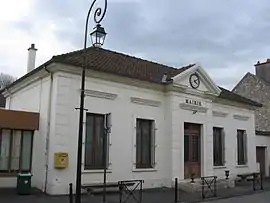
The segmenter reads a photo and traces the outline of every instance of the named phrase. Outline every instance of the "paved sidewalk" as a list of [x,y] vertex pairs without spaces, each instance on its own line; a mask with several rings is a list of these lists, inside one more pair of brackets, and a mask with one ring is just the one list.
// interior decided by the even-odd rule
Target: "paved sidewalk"
[[210,201],[204,203],[243,203],[241,202],[248,203],[269,203],[270,201],[270,192],[268,191],[269,192],[265,192],[257,194],[249,195],[238,197],[226,199],[219,200],[215,201]]
[[[254,193],[251,181],[244,186],[239,186],[234,188],[218,190],[217,193],[217,198],[214,198],[210,202],[224,203],[243,202],[247,203],[252,202],[256,203],[265,202],[264,199],[268,199],[267,203],[270,202],[270,181],[266,180],[264,183],[264,191],[259,190]],[[30,195],[25,196],[21,196],[16,194],[15,190],[0,190],[0,203],[36,203],[34,202],[43,203],[69,203],[69,196],[49,196],[38,192],[34,192]],[[145,190],[143,193],[143,199],[142,203],[174,203],[175,192],[173,188],[155,188],[157,189]],[[187,193],[179,190],[179,202],[192,203],[198,202],[202,202],[201,193]],[[102,195],[97,196],[83,195],[82,198],[82,203],[98,203],[102,202]],[[115,195],[107,195],[107,203],[119,203],[119,195],[113,194]],[[137,203],[131,197],[127,203]],[[228,198],[224,200],[217,200],[218,198]],[[230,197],[235,197],[238,196],[238,198],[233,198],[227,199]],[[209,202],[210,199],[206,199],[205,202]],[[254,199],[258,198],[259,201],[254,201]],[[250,196],[244,196],[253,194],[252,198]],[[243,201],[246,197],[247,201]],[[138,199],[138,192],[136,196]],[[252,199],[253,201],[253,202],[249,200]]]

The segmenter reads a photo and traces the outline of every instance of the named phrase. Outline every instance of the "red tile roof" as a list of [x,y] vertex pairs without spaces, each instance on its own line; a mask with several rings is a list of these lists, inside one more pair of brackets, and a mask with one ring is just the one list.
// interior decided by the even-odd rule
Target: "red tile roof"
[[[172,77],[190,68],[196,64],[192,64],[178,69],[168,66],[154,62],[145,60],[131,56],[116,52],[100,48],[91,47],[87,48],[86,55],[86,68],[89,69],[117,75],[155,83],[162,84],[162,79],[165,73],[167,76],[167,81],[170,81],[171,77]],[[30,72],[25,75],[10,85],[7,89],[25,79],[31,75],[37,72],[47,65],[55,62],[80,67],[82,67],[83,57],[84,57],[83,50],[79,50],[64,54],[55,56],[44,64]],[[220,98],[242,103],[247,104],[253,106],[262,106],[261,104],[245,98],[221,87],[219,87],[221,90]]]
[[[110,73],[122,76],[141,80],[156,83],[162,83],[162,78],[165,73],[169,78],[176,75],[182,72],[195,65],[196,64],[191,64],[182,68],[178,69],[157,63],[149,61],[108,50],[100,48],[91,47],[86,50],[86,68],[89,69]],[[82,67],[84,53],[80,50],[52,57],[52,61],[70,65]]]

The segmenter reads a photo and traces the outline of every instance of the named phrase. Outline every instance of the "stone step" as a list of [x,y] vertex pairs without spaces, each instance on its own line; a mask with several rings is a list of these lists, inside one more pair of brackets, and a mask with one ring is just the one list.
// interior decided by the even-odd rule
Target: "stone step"
[[[89,189],[83,189],[83,193],[87,193],[89,195],[98,195],[103,194],[103,188],[93,188]],[[119,188],[106,188],[106,194],[120,194]]]
[[[178,187],[180,189],[187,192],[199,192],[201,191],[203,186],[205,187],[203,188],[208,188],[208,185],[206,184],[202,185],[202,184],[201,180],[195,180],[195,183],[187,182],[179,182]],[[235,186],[235,184],[234,180],[230,179],[229,180],[223,179],[218,179],[216,182],[216,189],[226,188],[230,188]],[[214,188],[214,183],[212,183],[211,188]]]

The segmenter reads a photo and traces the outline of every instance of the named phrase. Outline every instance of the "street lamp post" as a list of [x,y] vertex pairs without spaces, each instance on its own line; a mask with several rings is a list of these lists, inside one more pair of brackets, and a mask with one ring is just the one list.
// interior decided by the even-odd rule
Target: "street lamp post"
[[[77,203],[81,203],[81,181],[82,159],[82,148],[83,126],[84,108],[85,86],[86,62],[86,50],[87,46],[88,26],[89,20],[93,7],[96,2],[96,0],[94,0],[91,5],[88,12],[86,20],[85,29],[84,41],[83,58],[82,66],[81,83],[81,89],[80,93],[79,122],[78,141],[77,158],[77,164],[76,185],[76,193],[75,202]],[[95,47],[100,47],[103,45],[106,35],[105,29],[100,25],[100,24],[104,17],[107,10],[107,0],[103,0],[105,1],[104,10],[103,9],[99,7],[95,10],[94,15],[94,21],[96,24],[96,26],[91,34],[92,45]]]

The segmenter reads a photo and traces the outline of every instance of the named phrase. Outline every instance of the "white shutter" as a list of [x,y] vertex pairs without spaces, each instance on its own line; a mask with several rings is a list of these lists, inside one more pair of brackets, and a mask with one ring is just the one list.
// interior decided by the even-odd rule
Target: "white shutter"
[[135,128],[136,132],[135,135],[136,133],[135,138],[135,142],[134,146],[136,149],[138,144],[137,141],[137,137],[140,136],[141,131],[140,130],[140,123],[137,117],[136,122]]
[[221,134],[222,132],[221,142],[222,140],[222,163],[224,167],[226,163],[226,156],[225,141],[225,131],[223,128]]
[[244,152],[243,151],[244,154],[244,164],[247,164],[248,161],[247,156],[247,134],[245,130],[243,134],[244,150],[243,148]]
[[105,147],[107,148],[106,152],[107,150],[106,157],[106,167],[108,168],[110,164],[109,161],[109,153],[110,141],[109,137],[111,132],[111,113],[107,113],[106,115],[105,113],[104,126],[105,133],[105,137],[104,141],[106,142],[106,146]]
[[134,164],[136,168],[139,161],[140,157],[138,157],[138,151],[141,147],[141,145],[140,147],[141,143],[137,143],[139,137],[139,140],[141,140],[141,134],[140,127],[140,123],[138,118],[135,119],[136,124],[135,129],[136,130],[135,135],[135,142],[134,146],[135,150],[135,159]]
[[156,164],[156,156],[155,158],[156,148],[155,150],[156,146],[156,129],[157,131],[156,127],[155,122],[154,120],[152,123],[152,127],[151,134],[152,132],[151,139],[151,155],[152,167],[154,168]]
[[107,133],[111,133],[111,125],[112,127],[111,120],[111,113],[107,113],[109,114],[105,114],[105,119],[104,126],[107,131]]

